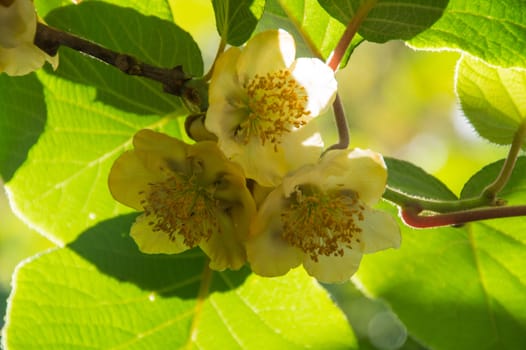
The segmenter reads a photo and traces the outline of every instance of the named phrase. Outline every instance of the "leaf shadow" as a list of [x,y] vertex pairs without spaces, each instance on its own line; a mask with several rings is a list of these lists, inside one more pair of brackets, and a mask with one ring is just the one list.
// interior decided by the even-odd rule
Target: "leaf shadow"
[[6,182],[11,180],[16,171],[26,161],[29,150],[38,140],[44,129],[47,119],[47,109],[42,85],[34,73],[25,76],[15,77],[8,77],[6,74],[0,75],[0,88],[1,92],[0,101],[0,176]]
[[[135,10],[97,1],[60,7],[51,11],[45,18],[48,24],[86,39],[118,52],[129,54],[146,63],[165,68],[171,68],[181,65],[186,73],[192,76],[202,75],[203,64],[199,48],[191,36],[174,23],[152,16],[146,16]],[[140,115],[167,114],[183,107],[180,98],[166,93],[162,90],[161,84],[141,77],[129,76],[112,66],[68,48],[62,47],[59,51],[60,63],[56,73],[47,68],[50,73],[73,82],[97,88],[96,100],[124,111],[135,113]]]
[[[198,295],[205,266],[208,262],[205,255],[198,247],[183,253],[174,255],[158,254],[145,254],[139,251],[133,240],[129,235],[129,230],[137,215],[138,214],[128,214],[104,221],[85,231],[74,242],[70,243],[67,247],[92,264],[102,273],[123,282],[133,283],[143,290],[151,291],[164,297],[170,297],[174,296],[185,299],[194,299]],[[209,292],[225,292],[242,285],[250,273],[249,269],[245,267],[238,271],[226,271],[213,273]],[[222,275],[227,275],[225,279]]]

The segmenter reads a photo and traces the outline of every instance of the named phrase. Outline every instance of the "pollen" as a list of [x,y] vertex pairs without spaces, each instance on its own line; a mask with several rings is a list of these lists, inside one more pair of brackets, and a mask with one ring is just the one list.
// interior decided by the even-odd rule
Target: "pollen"
[[347,190],[342,191],[324,192],[312,185],[304,185],[299,187],[292,193],[288,207],[281,214],[283,226],[282,238],[291,245],[301,249],[304,253],[309,255],[312,260],[317,262],[320,255],[327,256],[343,256],[346,248],[353,249],[360,243],[361,231],[360,222],[364,220],[363,212],[364,208],[356,192]]
[[279,71],[268,73],[264,75],[256,75],[243,86],[247,93],[248,97],[247,107],[249,112],[247,119],[242,122],[235,131],[235,135],[240,142],[248,143],[249,139],[255,135],[263,145],[268,142],[272,143],[276,146],[281,143],[282,136],[290,131],[294,128],[298,128],[306,124],[310,111],[306,110],[308,98],[305,88],[296,81],[289,70],[279,70]]
[[145,214],[149,220],[149,224],[154,232],[160,231],[166,233],[172,242],[176,240],[176,235],[182,235],[184,244],[190,248],[194,247],[203,241],[207,240],[214,234],[220,231],[216,210],[218,206],[217,200],[213,199],[213,194],[197,185],[192,177],[186,178],[173,174],[163,181],[148,184],[149,190],[140,193],[144,198],[141,202],[144,208]]

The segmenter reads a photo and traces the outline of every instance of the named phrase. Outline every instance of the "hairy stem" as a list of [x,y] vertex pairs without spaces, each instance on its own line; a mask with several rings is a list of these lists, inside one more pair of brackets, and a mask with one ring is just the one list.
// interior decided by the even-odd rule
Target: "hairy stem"
[[457,225],[475,221],[499,218],[522,216],[526,216],[526,205],[514,206],[492,207],[473,209],[434,215],[419,215],[420,211],[410,207],[401,209],[401,216],[405,223],[409,226],[417,228],[429,228],[442,226]]
[[364,20],[367,16],[370,11],[376,4],[377,0],[366,0],[358,9],[347,26],[341,38],[336,47],[327,61],[327,65],[334,71],[338,70],[339,65],[345,54],[353,38],[356,34],[359,28]]
[[162,83],[165,92],[178,96],[184,96],[190,99],[193,92],[186,88],[185,84],[190,78],[183,71],[181,66],[170,68],[162,68],[150,65],[142,62],[130,55],[116,52],[84,39],[69,33],[64,32],[48,26],[42,23],[38,23],[34,44],[50,55],[56,55],[60,46],[65,46],[98,59],[117,68],[126,74],[140,76]]
[[500,172],[496,179],[489,185],[482,192],[481,196],[487,198],[492,201],[494,201],[498,193],[504,188],[508,181],[512,173],[523,142],[526,136],[526,123],[522,123],[519,127],[516,132],[512,143],[506,159]]
[[491,204],[487,198],[483,197],[479,197],[456,200],[445,200],[429,199],[413,196],[400,191],[389,186],[387,186],[383,196],[383,198],[399,205],[403,208],[412,208],[419,211],[426,210],[440,213],[453,212],[453,211],[466,210]]

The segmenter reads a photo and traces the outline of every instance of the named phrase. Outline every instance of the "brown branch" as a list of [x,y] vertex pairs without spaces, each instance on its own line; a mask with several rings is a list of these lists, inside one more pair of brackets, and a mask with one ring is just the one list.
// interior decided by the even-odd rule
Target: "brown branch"
[[65,46],[100,60],[117,68],[126,74],[131,75],[141,76],[161,83],[165,92],[178,96],[186,96],[190,93],[184,85],[191,78],[183,72],[181,65],[170,69],[157,67],[141,62],[131,55],[116,52],[84,39],[69,33],[64,32],[48,26],[42,23],[38,23],[34,44],[50,55],[55,56],[60,46]]

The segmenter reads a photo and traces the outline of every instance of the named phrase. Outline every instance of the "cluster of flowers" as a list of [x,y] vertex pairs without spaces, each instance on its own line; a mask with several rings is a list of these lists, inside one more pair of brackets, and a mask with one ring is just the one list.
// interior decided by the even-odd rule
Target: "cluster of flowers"
[[335,98],[337,86],[333,71],[318,59],[296,58],[294,39],[284,30],[272,30],[257,34],[242,48],[233,47],[224,52],[216,62],[209,88],[209,105],[204,122],[205,132],[200,132],[195,144],[189,145],[163,134],[149,130],[141,130],[134,136],[134,149],[126,152],[117,159],[110,173],[109,186],[115,199],[142,212],[131,229],[131,234],[141,251],[148,253],[178,253],[198,245],[209,257],[212,270],[238,269],[248,262],[255,273],[264,276],[280,276],[302,263],[308,273],[324,283],[347,281],[357,269],[363,254],[400,246],[399,226],[390,215],[372,208],[380,199],[385,187],[387,176],[386,167],[380,154],[367,150],[332,150],[323,155],[318,133],[309,121],[327,110]]
[[12,76],[24,75],[41,68],[46,61],[52,64],[55,69],[58,64],[58,56],[50,56],[33,44],[35,36],[37,24],[37,18],[33,2],[30,0],[0,0],[0,72],[4,72]]
[[[210,268],[217,270],[238,269],[248,262],[255,273],[264,276],[280,276],[302,263],[309,274],[324,282],[339,282],[348,280],[357,269],[363,254],[400,246],[400,232],[395,220],[388,214],[372,209],[383,193],[387,177],[386,167],[380,154],[367,150],[333,150],[324,154],[320,136],[311,120],[328,110],[336,95],[337,85],[333,71],[317,58],[295,58],[295,45],[292,37],[283,30],[271,30],[255,35],[243,48],[231,47],[217,59],[209,87],[209,108],[199,131],[191,135],[197,142],[190,145],[161,133],[150,130],[140,130],[133,138],[133,149],[121,155],[115,162],[109,175],[110,191],[116,200],[143,213],[131,227],[131,235],[142,252],[174,254],[198,246],[210,257]],[[32,0],[0,0],[0,71],[12,75],[23,75],[40,68],[47,61],[56,67],[59,57],[51,57],[33,44],[38,22]]]

